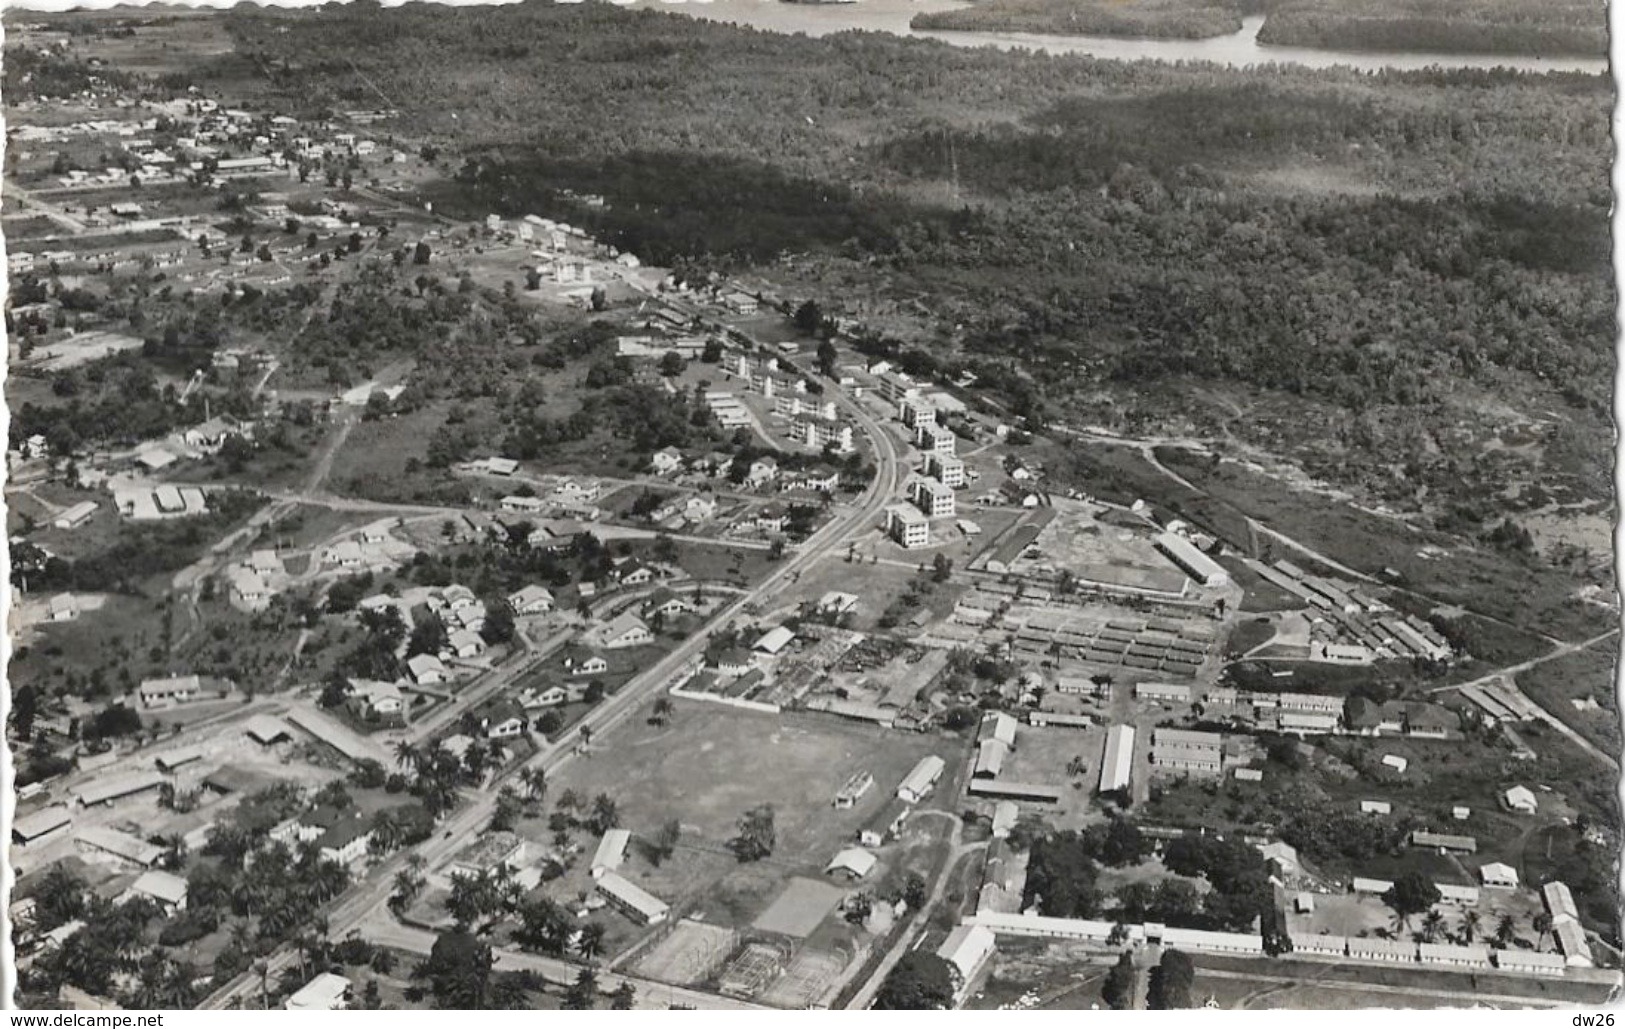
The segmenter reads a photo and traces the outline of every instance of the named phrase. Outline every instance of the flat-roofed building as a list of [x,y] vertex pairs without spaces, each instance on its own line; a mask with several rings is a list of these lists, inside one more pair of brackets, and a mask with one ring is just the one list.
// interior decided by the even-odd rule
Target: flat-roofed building
[[885,510],[887,534],[904,549],[917,549],[929,545],[930,539],[928,518],[912,505],[896,504],[888,506]]
[[919,478],[913,481],[910,488],[910,496],[914,503],[926,515],[933,518],[952,517],[956,511],[955,493],[951,487],[939,480]]
[[933,422],[920,425],[916,430],[916,447],[924,453],[934,454],[954,455],[957,444],[957,438],[954,432],[946,427]]
[[961,488],[966,484],[965,461],[951,453],[933,452],[928,457],[927,466],[931,474],[949,488]]

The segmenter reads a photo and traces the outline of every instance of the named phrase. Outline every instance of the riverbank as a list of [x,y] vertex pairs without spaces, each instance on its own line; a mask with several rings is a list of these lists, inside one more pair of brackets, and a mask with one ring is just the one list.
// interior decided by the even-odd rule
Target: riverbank
[[1234,68],[1287,65],[1315,68],[1349,68],[1364,72],[1470,69],[1507,69],[1529,73],[1568,72],[1603,75],[1609,71],[1607,58],[1563,57],[1532,57],[1434,52],[1379,53],[1264,44],[1258,39],[1266,18],[1262,15],[1246,15],[1238,32],[1205,38],[1143,38],[1016,31],[939,30],[912,27],[911,21],[920,16],[971,9],[972,5],[961,0],[867,0],[846,4],[799,4],[765,0],[717,0],[701,4],[663,0],[636,0],[632,6],[779,33],[817,37],[857,30],[928,39],[963,48],[993,48],[1126,61],[1199,62]]
[[1261,27],[1254,35],[1258,45],[1369,53],[1464,55],[1539,58],[1544,56],[1604,59],[1609,51],[1605,8],[1599,3],[1569,0],[1537,5],[1509,5],[1508,0],[1471,0],[1444,13],[1426,0],[1204,0],[1153,0],[1127,5],[1107,0],[979,0],[967,7],[915,14],[909,27],[922,32],[1030,33],[1063,36],[1090,36],[1152,40],[1204,40],[1242,33],[1245,15],[1259,15]]
[[1015,32],[1163,39],[1202,39],[1235,34],[1243,29],[1243,11],[1239,3],[1183,0],[1150,0],[1130,6],[1108,0],[981,0],[971,6],[949,11],[923,13],[911,18],[910,27],[917,30]]

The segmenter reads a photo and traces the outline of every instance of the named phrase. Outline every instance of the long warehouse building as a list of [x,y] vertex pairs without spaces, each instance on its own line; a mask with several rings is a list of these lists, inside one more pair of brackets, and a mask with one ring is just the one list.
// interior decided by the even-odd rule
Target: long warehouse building
[[1134,746],[1135,731],[1132,726],[1118,725],[1109,729],[1103,755],[1099,786],[1099,792],[1104,794],[1126,789],[1130,786]]

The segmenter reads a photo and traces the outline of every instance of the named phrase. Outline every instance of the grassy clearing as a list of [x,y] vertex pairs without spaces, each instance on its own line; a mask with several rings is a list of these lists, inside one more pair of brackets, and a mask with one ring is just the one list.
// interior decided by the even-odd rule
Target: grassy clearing
[[[1572,599],[1579,583],[1561,571],[1477,547],[1464,547],[1454,537],[1408,530],[1399,522],[1369,515],[1315,493],[1291,490],[1273,479],[1225,462],[1215,468],[1206,462],[1192,461],[1177,465],[1178,473],[1234,508],[1360,572],[1380,577],[1388,567],[1397,570],[1411,590],[1519,626],[1570,640],[1588,638],[1608,628],[1606,612]],[[1272,547],[1274,555],[1309,564],[1283,546]],[[1424,547],[1445,548],[1442,556]]]
[[[1618,704],[1615,686],[1616,660],[1616,641],[1605,641],[1597,646],[1537,665],[1515,676],[1517,685],[1533,699],[1560,720],[1609,752],[1618,752],[1621,745]],[[1596,706],[1578,709],[1574,700],[1594,702]]]

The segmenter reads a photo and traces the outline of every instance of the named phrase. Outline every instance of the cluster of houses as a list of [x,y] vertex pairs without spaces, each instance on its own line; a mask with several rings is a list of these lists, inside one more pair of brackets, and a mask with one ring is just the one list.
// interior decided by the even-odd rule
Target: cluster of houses
[[273,597],[286,588],[289,580],[283,560],[274,549],[259,549],[250,553],[247,559],[231,566],[225,571],[226,589],[229,602],[240,611],[257,612],[265,609]]

